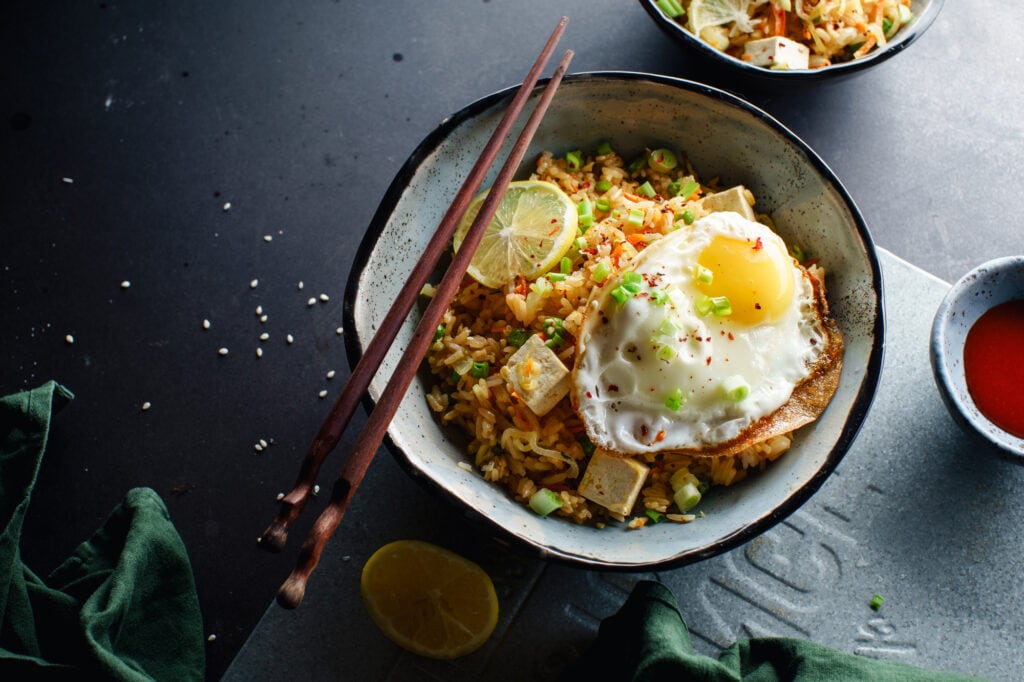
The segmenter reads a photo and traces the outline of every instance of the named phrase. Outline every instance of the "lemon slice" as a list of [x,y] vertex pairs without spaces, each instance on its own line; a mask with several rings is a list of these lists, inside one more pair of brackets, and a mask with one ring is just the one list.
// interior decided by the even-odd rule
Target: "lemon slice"
[[716,26],[735,22],[737,29],[750,34],[754,29],[750,16],[753,10],[769,0],[691,0],[688,12],[688,27],[691,32],[699,37],[703,29],[710,26]]
[[[521,275],[531,279],[541,276],[555,266],[570,248],[577,235],[578,215],[576,206],[570,197],[556,185],[545,181],[530,180],[511,182],[482,238],[468,268],[468,274],[485,286],[497,289]],[[457,252],[490,190],[485,190],[472,200],[461,220],[453,237],[453,247]]]
[[399,540],[381,547],[365,563],[361,577],[361,590],[364,603],[372,619],[389,638],[401,647],[421,655],[438,659],[452,659],[473,652],[488,639],[496,626],[498,614],[498,602],[492,580],[478,565],[450,551],[426,542],[411,540]]

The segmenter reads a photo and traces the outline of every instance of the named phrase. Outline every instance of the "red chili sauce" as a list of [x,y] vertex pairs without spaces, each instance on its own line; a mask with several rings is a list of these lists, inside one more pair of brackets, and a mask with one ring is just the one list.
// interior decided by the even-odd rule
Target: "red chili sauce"
[[969,330],[964,347],[964,368],[968,391],[980,411],[993,423],[1014,436],[1024,438],[1024,300],[1015,300],[999,304],[984,313]]

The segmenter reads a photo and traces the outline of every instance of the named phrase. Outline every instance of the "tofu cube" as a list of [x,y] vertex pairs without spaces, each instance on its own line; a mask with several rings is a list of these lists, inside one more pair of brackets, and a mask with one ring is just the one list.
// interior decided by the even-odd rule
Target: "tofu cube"
[[774,69],[792,70],[797,69],[808,69],[810,52],[807,46],[801,44],[783,37],[776,36],[752,41],[745,44],[744,51],[744,56],[749,55],[749,63],[758,66]]
[[705,213],[733,211],[741,215],[748,220],[755,221],[756,217],[744,186],[738,185],[727,190],[706,196],[696,203]]
[[510,358],[507,364],[502,369],[502,375],[531,410],[538,416],[543,416],[553,408],[569,391],[571,382],[570,372],[554,352],[546,346],[540,335],[534,333]]
[[630,513],[648,475],[650,468],[634,459],[614,456],[599,448],[594,452],[578,487],[578,492],[584,497],[614,512],[624,516]]

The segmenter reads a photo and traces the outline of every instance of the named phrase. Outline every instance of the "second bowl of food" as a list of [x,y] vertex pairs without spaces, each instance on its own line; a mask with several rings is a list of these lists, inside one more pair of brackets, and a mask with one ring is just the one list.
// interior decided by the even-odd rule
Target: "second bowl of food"
[[820,82],[852,75],[884,62],[903,51],[926,31],[940,11],[943,0],[868,0],[853,2],[834,0],[640,0],[641,4],[658,26],[673,40],[710,63],[752,79],[778,85]]
[[[566,77],[532,143],[515,184],[510,188],[389,430],[389,444],[403,468],[460,507],[545,556],[585,566],[635,570],[678,565],[717,554],[760,534],[798,508],[826,479],[851,445],[873,397],[882,359],[881,275],[868,230],[850,197],[824,161],[769,115],[722,91],[687,81],[635,73],[589,73]],[[350,361],[356,361],[433,232],[513,94],[506,90],[472,103],[445,121],[415,150],[390,187],[359,250],[346,292]],[[416,325],[416,313],[406,323],[369,392],[377,399]]]

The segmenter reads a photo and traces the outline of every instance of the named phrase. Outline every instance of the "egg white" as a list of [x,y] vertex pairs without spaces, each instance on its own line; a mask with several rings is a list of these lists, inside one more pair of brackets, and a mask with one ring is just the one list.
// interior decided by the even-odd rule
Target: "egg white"
[[[592,441],[600,447],[623,454],[710,450],[741,437],[753,424],[783,406],[826,350],[828,339],[810,275],[791,258],[782,239],[765,226],[729,211],[711,214],[648,245],[634,261],[631,269],[643,277],[642,289],[620,304],[612,295],[626,273],[620,273],[592,296],[578,340],[570,397]],[[703,297],[694,275],[699,256],[716,236],[753,241],[760,239],[759,248],[774,249],[793,277],[793,295],[787,307],[756,323],[746,325],[730,317],[699,313],[697,302]],[[738,376],[749,386],[749,394],[739,401],[728,398],[722,384]],[[655,289],[667,292],[667,299],[659,306],[651,295]],[[674,410],[665,403],[674,393],[684,404]],[[727,277],[730,273],[715,273],[715,277]]]

